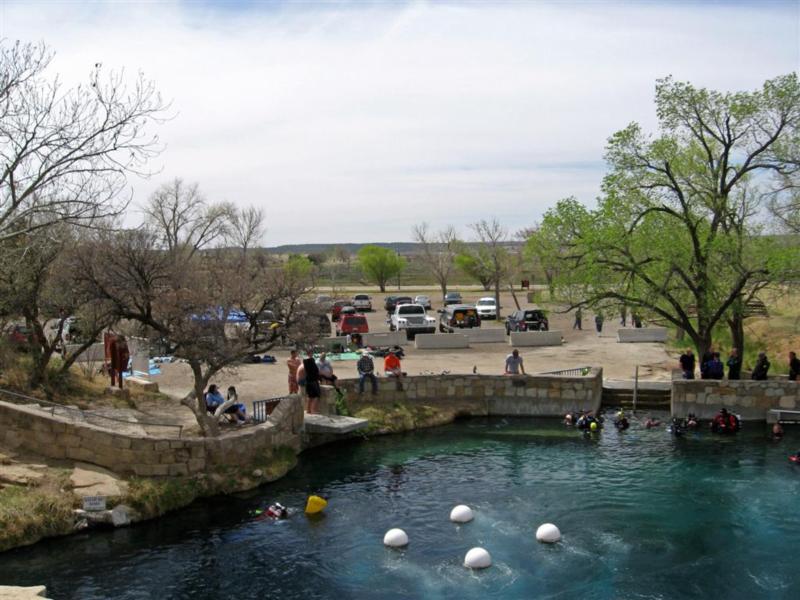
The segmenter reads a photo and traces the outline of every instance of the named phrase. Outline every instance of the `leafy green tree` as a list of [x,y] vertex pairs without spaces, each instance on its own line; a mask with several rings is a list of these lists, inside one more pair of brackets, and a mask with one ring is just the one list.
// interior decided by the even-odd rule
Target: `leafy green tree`
[[795,73],[767,81],[760,90],[752,92],[720,93],[665,78],[656,84],[656,106],[661,130],[657,136],[647,136],[635,122],[611,136],[605,156],[610,168],[603,182],[603,194],[595,210],[584,209],[571,200],[562,201],[546,215],[541,228],[563,240],[565,267],[559,277],[559,286],[585,285],[587,295],[577,305],[623,304],[639,312],[646,311],[685,331],[701,354],[711,346],[714,328],[731,317],[739,331],[747,300],[762,288],[786,276],[797,262],[797,248],[778,239],[765,237],[754,218],[766,193],[775,193],[782,181],[800,170],[800,85]]
[[398,276],[405,268],[407,264],[406,260],[398,254],[388,248],[372,245],[367,245],[360,249],[357,254],[359,266],[363,274],[367,279],[376,283],[379,287],[381,292],[385,292],[386,283],[393,278]]
[[454,260],[456,267],[469,277],[478,281],[487,292],[491,289],[492,281],[491,258],[485,248],[480,247],[476,249],[468,248],[455,256]]

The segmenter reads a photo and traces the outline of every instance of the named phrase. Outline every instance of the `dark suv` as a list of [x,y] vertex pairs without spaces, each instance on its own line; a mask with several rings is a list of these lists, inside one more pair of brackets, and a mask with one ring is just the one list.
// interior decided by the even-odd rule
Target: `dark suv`
[[389,296],[385,298],[385,308],[388,313],[393,313],[397,305],[404,304],[413,304],[413,298],[406,296]]
[[544,312],[539,309],[516,310],[506,318],[505,327],[507,335],[514,331],[547,331],[549,328],[549,324]]
[[458,292],[449,292],[444,295],[443,301],[445,306],[452,305],[461,305],[463,301],[461,294]]
[[458,304],[446,306],[440,310],[439,329],[441,333],[453,333],[456,329],[480,327],[481,321],[475,306]]

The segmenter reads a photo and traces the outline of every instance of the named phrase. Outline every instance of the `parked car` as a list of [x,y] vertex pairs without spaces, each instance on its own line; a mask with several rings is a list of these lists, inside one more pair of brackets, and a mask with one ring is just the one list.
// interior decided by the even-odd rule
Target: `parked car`
[[436,329],[436,319],[432,317],[427,316],[425,309],[421,304],[399,304],[389,319],[389,327],[390,331],[405,331],[408,339],[413,339],[417,333],[435,333]]
[[29,337],[32,331],[27,327],[23,325],[10,325],[5,332],[5,337],[10,346],[21,351],[27,351],[30,347]]
[[371,297],[366,294],[357,294],[353,296],[352,302],[352,306],[356,308],[359,311],[364,312],[368,312],[372,311]]
[[452,305],[461,305],[463,301],[461,294],[458,292],[447,292],[444,297],[443,301],[445,306]]
[[333,298],[330,296],[325,294],[321,294],[316,296],[314,303],[321,306],[325,310],[330,310],[332,306],[333,302]]
[[514,331],[547,331],[549,328],[549,323],[543,310],[537,309],[526,309],[522,310],[518,310],[512,313],[506,318],[505,327],[507,335]]
[[331,310],[331,320],[335,322],[338,321],[343,308],[348,307],[352,307],[352,300],[338,300],[333,303]]
[[353,314],[342,314],[340,319],[336,325],[336,336],[342,336],[354,333],[369,333],[368,323],[365,315],[358,313]]
[[497,311],[498,307],[494,297],[481,297],[476,304],[477,311],[481,319],[497,319]]
[[395,307],[395,301],[397,297],[396,295],[389,295],[384,298],[384,307],[387,312],[393,312]]
[[409,296],[397,296],[395,299],[395,306],[398,306],[404,304],[414,304],[413,300],[414,299]]
[[445,333],[453,333],[456,329],[467,328],[481,327],[481,321],[475,306],[459,304],[457,305],[449,305],[440,310],[439,327],[440,332]]
[[414,299],[414,304],[418,304],[422,306],[427,310],[431,310],[432,306],[430,297],[426,295],[417,295]]

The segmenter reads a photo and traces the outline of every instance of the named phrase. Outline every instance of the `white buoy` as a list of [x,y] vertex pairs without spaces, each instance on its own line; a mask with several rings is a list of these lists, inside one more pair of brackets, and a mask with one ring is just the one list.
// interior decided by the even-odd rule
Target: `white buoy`
[[464,505],[459,505],[454,507],[451,511],[450,516],[450,521],[457,523],[466,523],[471,521],[474,517],[472,509],[468,506]]
[[481,569],[490,567],[492,563],[491,555],[484,548],[476,547],[469,550],[466,555],[464,561],[464,566],[471,569]]
[[386,532],[383,541],[384,545],[396,548],[407,546],[409,542],[409,539],[406,533],[402,529],[394,528]]
[[556,525],[549,523],[542,524],[537,530],[536,535],[537,541],[547,543],[555,543],[561,540],[561,532]]

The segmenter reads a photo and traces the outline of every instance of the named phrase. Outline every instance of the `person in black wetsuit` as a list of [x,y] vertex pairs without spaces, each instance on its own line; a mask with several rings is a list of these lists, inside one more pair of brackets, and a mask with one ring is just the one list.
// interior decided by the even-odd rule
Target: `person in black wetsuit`
[[796,381],[800,380],[800,359],[798,359],[795,352],[791,351],[789,354],[789,372],[788,379],[791,381]]
[[305,373],[305,387],[308,400],[307,412],[311,414],[319,413],[319,399],[321,394],[320,383],[320,374],[319,369],[313,355],[313,352],[310,348],[307,352],[307,356],[303,361],[303,365]]
[[685,353],[680,356],[679,361],[680,366],[683,373],[683,379],[694,379],[695,363],[695,357],[691,349],[687,349]]
[[742,366],[741,359],[736,348],[732,348],[729,356],[727,360],[728,372],[728,380],[739,380],[741,377],[741,368]]
[[770,367],[770,363],[767,358],[766,353],[762,351],[758,356],[757,362],[752,372],[751,377],[752,380],[761,380],[759,381],[767,380],[768,376],[768,371]]

